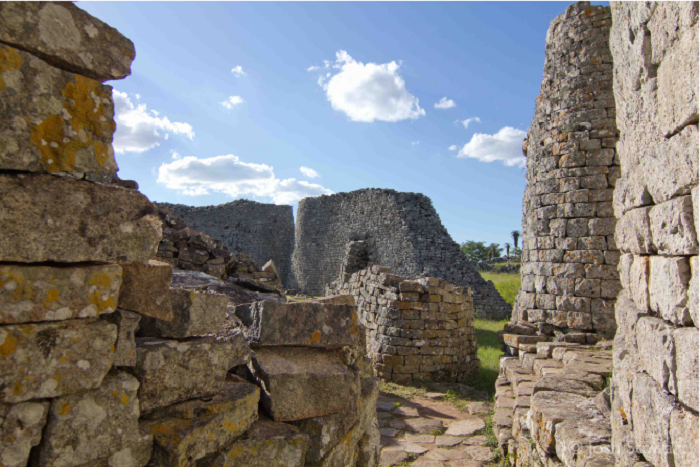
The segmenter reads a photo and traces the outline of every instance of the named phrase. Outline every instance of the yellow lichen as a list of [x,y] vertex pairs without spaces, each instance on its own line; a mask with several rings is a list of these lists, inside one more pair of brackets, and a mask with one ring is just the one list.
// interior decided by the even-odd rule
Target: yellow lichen
[[16,70],[20,68],[22,61],[20,53],[15,49],[10,47],[0,46],[0,90],[5,91],[8,89],[2,77],[2,73],[9,71]]
[[70,405],[68,404],[63,404],[62,406],[61,404],[60,415],[66,415],[70,410]]
[[46,299],[44,302],[44,306],[48,308],[53,303],[59,300],[59,293],[57,289],[49,289],[46,293]]
[[18,339],[13,336],[7,336],[4,341],[2,345],[0,345],[0,356],[5,357],[9,356],[15,352],[17,348],[18,344]]
[[129,398],[126,394],[123,394],[120,399],[120,403],[123,405],[127,405],[128,404],[130,399]]

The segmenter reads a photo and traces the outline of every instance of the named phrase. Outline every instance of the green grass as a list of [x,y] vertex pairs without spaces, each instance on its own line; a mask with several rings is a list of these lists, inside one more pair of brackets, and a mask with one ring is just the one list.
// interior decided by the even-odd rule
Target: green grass
[[483,279],[492,281],[500,294],[508,304],[513,305],[517,292],[520,286],[520,274],[502,274],[496,273],[480,272]]
[[495,382],[499,373],[499,358],[502,353],[496,334],[496,332],[503,329],[508,320],[498,321],[482,319],[477,318],[475,321],[475,328],[478,347],[477,355],[480,360],[480,367],[479,374],[476,379],[468,384],[476,389],[488,392],[492,397],[495,393]]

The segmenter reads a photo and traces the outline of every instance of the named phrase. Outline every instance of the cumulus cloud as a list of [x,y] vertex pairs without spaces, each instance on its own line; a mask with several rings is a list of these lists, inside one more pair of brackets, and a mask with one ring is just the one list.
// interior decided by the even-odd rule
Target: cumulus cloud
[[239,77],[244,76],[247,74],[243,71],[242,66],[238,65],[236,67],[232,68],[231,72],[234,76]]
[[318,84],[325,90],[327,98],[334,109],[345,113],[351,120],[361,122],[372,122],[377,121],[395,122],[410,119],[416,119],[425,114],[425,110],[420,107],[418,99],[406,90],[405,81],[399,74],[400,65],[394,61],[385,64],[365,63],[354,60],[345,50],[337,51],[335,63],[324,61],[324,68],[339,70],[335,73],[328,72],[318,78]]
[[[113,90],[113,96],[115,112],[115,119],[117,126],[113,143],[114,148],[117,153],[133,152],[141,153],[160,145],[163,139],[167,140],[170,134],[177,135],[183,135],[190,139],[194,138],[195,134],[191,125],[181,122],[171,122],[166,116],[160,117],[158,111],[148,110],[145,103],[133,102],[127,93]],[[135,95],[137,102],[140,96]]]
[[448,97],[442,97],[438,103],[434,104],[434,107],[438,109],[447,109],[451,108],[456,107],[456,103],[451,99],[446,98]]
[[205,195],[211,192],[221,192],[233,197],[250,196],[271,198],[275,204],[287,204],[296,202],[305,197],[334,193],[320,185],[298,180],[293,178],[282,180],[275,177],[273,167],[268,165],[243,162],[236,155],[224,155],[209,158],[185,157],[161,165],[158,170],[158,182],[171,189],[175,189],[187,195]]
[[454,151],[458,150],[458,146],[453,144],[454,145],[451,145],[448,149],[448,150],[453,151]]
[[481,123],[481,121],[479,117],[472,117],[462,121],[461,122],[465,128],[466,129],[468,129],[470,123],[474,122],[477,123]]
[[477,133],[473,135],[471,141],[463,146],[459,152],[457,157],[462,158],[472,158],[484,162],[500,161],[507,166],[515,166],[524,167],[526,162],[525,158],[522,154],[522,144],[527,132],[506,126],[493,135]]
[[301,168],[300,166],[300,171],[308,178],[316,178],[320,176],[318,172],[313,169],[306,167],[302,166]]
[[229,98],[225,101],[221,102],[221,105],[225,107],[227,109],[231,110],[234,106],[242,104],[245,101],[239,96],[229,96]]

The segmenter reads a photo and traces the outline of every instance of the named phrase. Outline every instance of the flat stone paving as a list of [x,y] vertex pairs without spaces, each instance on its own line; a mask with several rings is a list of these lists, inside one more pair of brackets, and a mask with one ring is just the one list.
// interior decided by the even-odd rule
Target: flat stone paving
[[377,404],[379,426],[381,434],[381,451],[379,467],[388,467],[396,465],[410,465],[414,467],[482,467],[489,464],[494,450],[487,446],[487,437],[482,434],[486,418],[493,406],[485,402],[472,402],[464,411],[445,401],[444,392],[429,392],[424,396],[412,396],[411,399],[385,393],[380,394]]

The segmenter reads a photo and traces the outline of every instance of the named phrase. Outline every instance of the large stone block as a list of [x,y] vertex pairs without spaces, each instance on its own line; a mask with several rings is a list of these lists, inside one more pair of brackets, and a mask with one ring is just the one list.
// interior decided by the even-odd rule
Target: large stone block
[[691,273],[688,259],[684,257],[675,257],[653,256],[651,259],[649,293],[650,308],[664,319],[678,325],[686,325],[692,322],[688,305],[688,290]]
[[223,451],[212,463],[210,467],[301,467],[305,465],[305,454],[308,443],[308,437],[292,426],[266,419],[259,419],[250,429],[245,439],[235,443],[229,448]]
[[113,363],[114,344],[117,337],[117,329],[115,325],[103,321],[83,320],[68,320],[56,323],[9,325],[0,327],[0,400],[7,403],[23,402],[31,399],[50,398],[90,390],[99,386]]
[[170,290],[173,316],[172,322],[147,317],[143,319],[142,329],[145,335],[152,337],[175,338],[183,338],[217,333],[223,330],[224,321],[226,320],[228,299],[225,295],[208,292],[174,288]]
[[123,281],[119,299],[119,307],[161,320],[169,321],[173,319],[170,288],[174,271],[170,264],[150,259],[146,264],[123,264]]
[[153,434],[155,446],[151,463],[154,467],[185,466],[195,466],[201,460],[227,447],[237,438],[243,435],[257,419],[260,390],[254,385],[239,380],[226,382],[221,392],[211,398],[203,399],[195,399],[171,406],[151,414],[158,419],[141,422],[143,428]]
[[700,274],[698,256],[694,256],[690,258],[691,276],[688,288],[688,307],[690,315],[695,327],[700,327],[699,310],[699,306],[700,300],[699,296],[700,280]]
[[615,230],[615,240],[617,245],[620,250],[627,253],[642,254],[649,254],[656,251],[653,245],[652,234],[649,217],[651,207],[644,207],[627,211],[617,222]]
[[353,427],[358,419],[358,407],[354,406],[340,412],[333,414],[289,422],[299,428],[300,432],[306,434],[309,438],[309,446],[307,450],[306,457],[307,462],[313,464],[319,462]]
[[134,377],[122,372],[116,372],[105,377],[102,385],[96,389],[82,393],[63,396],[52,400],[49,415],[42,442],[38,451],[38,465],[50,467],[85,466],[96,460],[107,458],[140,439],[138,420],[140,414],[137,394],[139,383]]
[[140,263],[148,261],[154,254],[162,235],[160,219],[153,213],[155,208],[145,196],[133,190],[50,175],[23,174],[19,175],[0,174],[0,197],[3,201],[3,208],[0,212],[0,261],[15,262],[74,262],[93,261],[97,262]]
[[[599,419],[589,420],[583,423],[577,420],[568,420],[556,425],[555,442],[557,457],[566,465],[572,466],[578,465],[594,467],[586,462],[602,454],[612,454],[610,446],[613,433],[608,419]],[[613,464],[601,464],[611,466]]]
[[236,307],[236,314],[247,327],[247,336],[252,346],[303,346],[329,348],[336,348],[355,345],[359,342],[360,332],[358,324],[357,309],[354,305],[341,305],[313,302],[290,303],[286,304],[270,301],[262,301],[247,307]]
[[31,449],[39,444],[42,437],[42,431],[46,422],[49,406],[49,401],[32,401],[12,405],[6,404],[0,404],[0,464],[6,467],[23,467],[27,465]]
[[76,318],[86,318],[111,313],[116,309],[122,277],[122,269],[117,265],[81,266],[66,265],[61,267],[8,264],[0,266],[0,323],[9,324],[42,321],[55,321]]
[[113,366],[117,367],[133,367],[136,363],[136,354],[135,333],[138,329],[141,317],[139,314],[117,308],[117,311],[105,317],[105,320],[118,326],[118,335],[115,347]]
[[359,396],[360,387],[359,374],[344,365],[337,354],[317,349],[293,347],[281,347],[267,348],[263,347],[256,351],[249,368],[263,389],[262,400],[267,411],[276,421],[291,421],[337,413],[356,406]]
[[699,366],[699,358],[698,354],[699,344],[699,333],[698,328],[692,327],[676,329],[673,333],[673,338],[675,346],[675,364],[674,373],[672,376],[675,381],[674,388],[679,401],[697,412],[699,409],[698,394]]
[[19,47],[45,59],[57,67],[100,80],[120,79],[129,75],[131,63],[135,57],[134,44],[115,29],[70,3],[41,2],[33,3],[19,2],[7,2],[0,5],[0,22],[3,26],[0,36],[0,41]]
[[643,373],[637,373],[634,377],[634,384],[632,400],[632,414],[635,443],[647,460],[653,465],[659,467],[669,467],[674,465],[673,460],[672,444],[670,436],[670,422],[675,403],[674,399],[670,394],[659,387],[652,377]]
[[674,462],[677,467],[696,467],[699,463],[699,437],[700,429],[698,415],[696,413],[676,407],[671,414],[670,435],[673,445],[673,457]]
[[673,328],[664,321],[654,317],[642,317],[636,324],[635,330],[636,334],[637,348],[641,350],[638,355],[638,362],[642,370],[646,371],[657,383],[662,388],[675,393],[675,369]]
[[672,255],[698,255],[698,241],[696,237],[691,196],[682,196],[655,206],[650,209],[649,216],[653,242],[659,254]]
[[651,269],[650,257],[646,256],[634,256],[629,275],[629,286],[628,290],[632,299],[635,303],[638,309],[646,311],[650,309],[649,288]]
[[150,338],[137,339],[137,363],[134,369],[134,374],[140,380],[139,397],[142,412],[146,413],[188,399],[212,396],[222,389],[227,371],[237,366],[247,364],[250,360],[250,351],[244,338],[240,332],[236,331],[223,338],[210,337],[191,339],[184,341],[173,341]]
[[692,186],[698,184],[698,128],[695,124],[684,128],[678,133],[669,138],[660,139],[653,147],[653,156],[642,159],[643,172],[647,188],[655,203],[659,204],[669,200],[676,196],[688,194]]

